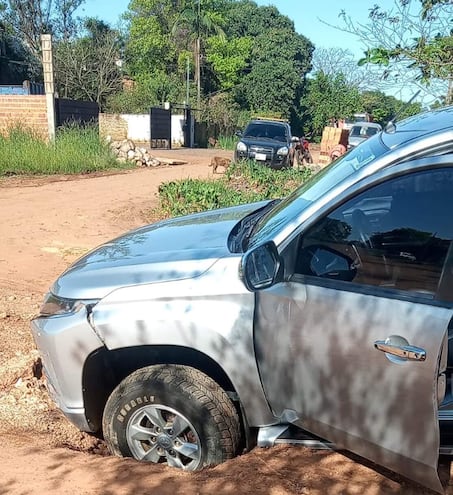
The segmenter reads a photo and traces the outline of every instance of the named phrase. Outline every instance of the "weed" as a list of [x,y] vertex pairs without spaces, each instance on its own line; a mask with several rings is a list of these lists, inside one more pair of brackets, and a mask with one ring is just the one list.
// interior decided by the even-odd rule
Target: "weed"
[[218,144],[221,149],[228,150],[234,150],[236,146],[239,139],[237,136],[224,136],[220,135],[218,139]]
[[72,174],[85,173],[121,167],[126,166],[117,162],[107,143],[101,143],[96,127],[82,127],[72,126],[58,130],[55,141],[47,144],[36,132],[21,125],[16,125],[8,130],[5,136],[0,135],[0,175],[41,174]]
[[276,198],[285,196],[308,178],[312,174],[309,169],[274,170],[251,162],[239,162],[231,165],[223,177],[216,180],[187,179],[163,183],[159,189],[159,195],[160,203],[159,212],[153,211],[153,218],[157,216],[167,217],[182,215],[257,201]]

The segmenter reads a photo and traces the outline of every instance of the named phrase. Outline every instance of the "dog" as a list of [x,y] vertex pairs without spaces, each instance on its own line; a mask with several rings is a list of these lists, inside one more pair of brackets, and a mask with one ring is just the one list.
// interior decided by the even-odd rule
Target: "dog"
[[224,167],[225,172],[230,165],[231,164],[231,160],[227,158],[216,156],[211,159],[211,161],[210,165],[213,169],[213,173],[217,173],[217,168],[220,166]]

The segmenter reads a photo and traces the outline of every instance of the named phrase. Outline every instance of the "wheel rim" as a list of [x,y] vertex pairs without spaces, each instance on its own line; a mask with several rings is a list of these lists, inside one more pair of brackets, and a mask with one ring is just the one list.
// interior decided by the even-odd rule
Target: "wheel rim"
[[174,409],[161,405],[149,405],[139,409],[132,415],[127,424],[126,437],[128,445],[134,458],[143,461],[158,463],[166,463],[170,466],[186,470],[193,470],[199,467],[201,460],[201,443],[198,435],[194,427],[187,418]]

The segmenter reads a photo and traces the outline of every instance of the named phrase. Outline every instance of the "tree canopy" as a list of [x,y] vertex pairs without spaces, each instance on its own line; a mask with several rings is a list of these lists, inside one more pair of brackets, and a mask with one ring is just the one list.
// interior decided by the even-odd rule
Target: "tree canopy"
[[445,91],[444,97],[447,104],[453,102],[453,31],[452,27],[453,11],[453,3],[448,0],[394,0],[393,8],[386,10],[376,4],[369,12],[369,23],[365,24],[356,23],[345,11],[340,12],[343,24],[340,28],[357,36],[367,47],[365,55],[360,64],[378,64],[385,68],[383,74],[384,78],[392,77],[401,81],[405,84],[410,80],[426,85],[438,80],[444,81]]
[[[229,132],[252,115],[273,116],[290,119],[295,130],[319,135],[329,120],[345,118],[358,111],[370,111],[379,121],[384,121],[401,107],[399,100],[385,95],[376,83],[376,67],[384,66],[384,76],[393,81],[403,63],[405,71],[415,71],[420,82],[444,80],[450,84],[450,99],[452,76],[452,41],[451,30],[452,4],[450,0],[395,0],[395,8],[387,11],[378,6],[370,10],[369,24],[357,24],[345,11],[341,13],[342,29],[360,36],[368,48],[360,68],[349,51],[339,48],[329,49],[315,48],[309,39],[296,31],[293,21],[273,6],[259,6],[254,0],[130,0],[122,31],[113,29],[100,19],[77,18],[78,9],[86,0],[0,0],[0,66],[2,83],[16,83],[32,72],[39,80],[40,60],[40,34],[53,34],[57,86],[60,96],[97,101],[103,109],[119,112],[148,112],[150,106],[167,102],[188,104],[200,111],[199,116]],[[126,90],[123,83],[126,79],[130,82]]]
[[199,84],[204,97],[223,91],[229,91],[232,102],[237,102],[245,109],[255,112],[269,112],[289,116],[291,108],[296,104],[298,92],[303,85],[305,76],[311,67],[311,55],[314,47],[306,38],[296,33],[293,22],[274,7],[259,7],[255,2],[248,0],[202,0],[198,3],[191,0],[174,1],[168,0],[132,0],[126,16],[130,23],[129,37],[126,47],[127,64],[132,77],[142,79],[144,75],[160,72],[169,78],[177,74],[180,79],[180,99],[184,101],[187,84],[187,61],[190,56],[189,73],[189,84]]

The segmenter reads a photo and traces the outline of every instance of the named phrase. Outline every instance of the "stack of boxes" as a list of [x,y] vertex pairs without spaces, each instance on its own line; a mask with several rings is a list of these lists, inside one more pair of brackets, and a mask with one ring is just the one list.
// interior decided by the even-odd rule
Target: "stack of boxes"
[[330,154],[331,150],[337,145],[342,144],[347,150],[348,143],[348,139],[349,131],[346,129],[335,127],[326,126],[323,131],[320,149],[319,163],[322,165],[325,165],[331,162]]

